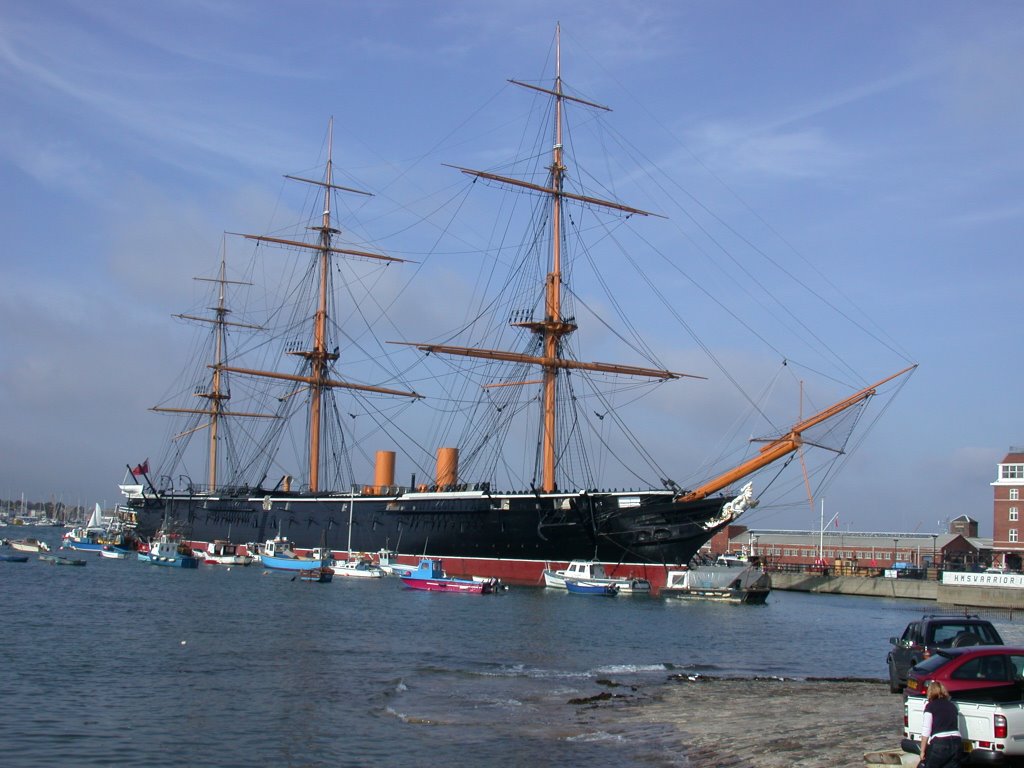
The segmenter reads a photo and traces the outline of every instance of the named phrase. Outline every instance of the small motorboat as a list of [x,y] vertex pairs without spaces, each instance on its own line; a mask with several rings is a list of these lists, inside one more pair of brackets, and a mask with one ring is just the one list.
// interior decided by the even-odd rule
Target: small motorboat
[[572,560],[565,569],[545,569],[543,574],[546,587],[567,589],[566,581],[572,580],[615,585],[619,592],[627,594],[649,594],[651,590],[651,583],[646,579],[634,576],[609,576],[606,572],[602,563],[595,560]]
[[103,546],[104,547],[98,551],[100,556],[107,559],[127,559],[132,551],[107,544]]
[[384,576],[384,571],[379,567],[373,564],[369,557],[355,557],[346,561],[336,562],[332,565],[334,575],[341,577],[356,578],[380,578]]
[[38,558],[42,561],[47,562],[53,565],[63,565],[84,567],[88,564],[84,559],[72,558],[59,555],[40,554]]
[[205,551],[201,553],[202,561],[207,564],[215,564],[245,566],[251,565],[255,558],[251,555],[242,553],[241,546],[224,540],[216,540],[208,543]]
[[6,562],[10,562],[23,563],[28,561],[28,555],[20,555],[0,553],[0,561]]
[[460,592],[475,594],[490,594],[496,592],[498,585],[497,579],[491,578],[485,578],[465,579],[449,576],[444,572],[441,561],[425,558],[420,560],[417,568],[406,572],[400,573],[400,577],[404,585],[413,589],[429,591]]
[[398,575],[411,570],[411,566],[399,562],[397,555],[394,551],[382,548],[375,553],[376,558],[375,563],[386,575]]
[[301,581],[320,583],[327,583],[332,581],[334,572],[330,566],[313,568],[306,570],[299,570],[298,574]]
[[615,596],[619,594],[619,587],[615,584],[611,584],[598,581],[589,581],[574,579],[565,579],[565,587],[569,593],[578,594],[608,596]]
[[33,538],[26,538],[24,539],[15,539],[8,542],[9,546],[19,552],[50,552],[50,547],[46,542]]

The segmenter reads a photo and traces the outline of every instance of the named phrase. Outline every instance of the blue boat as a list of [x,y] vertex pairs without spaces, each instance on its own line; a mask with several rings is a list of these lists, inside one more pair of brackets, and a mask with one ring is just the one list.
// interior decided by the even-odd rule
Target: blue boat
[[314,549],[311,556],[301,556],[295,552],[291,541],[279,535],[275,538],[267,541],[264,546],[260,555],[260,559],[264,567],[269,569],[294,572],[309,571],[316,569],[327,569],[333,574],[331,567],[334,561],[329,552],[322,548]]
[[154,565],[184,568],[197,568],[200,560],[192,554],[179,534],[161,532],[153,542],[151,542],[149,552],[139,554],[139,559]]
[[23,563],[28,561],[28,555],[0,554],[0,561],[7,562],[16,562]]
[[579,594],[609,596],[616,596],[619,591],[618,585],[596,582],[592,582],[570,579],[565,579],[565,587],[570,593]]

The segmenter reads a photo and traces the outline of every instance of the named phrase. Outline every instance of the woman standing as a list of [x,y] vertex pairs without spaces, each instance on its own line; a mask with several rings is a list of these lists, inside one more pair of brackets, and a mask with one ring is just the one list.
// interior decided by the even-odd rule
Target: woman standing
[[956,768],[961,765],[962,741],[958,726],[958,710],[944,685],[937,681],[931,681],[927,689],[927,703],[924,709],[923,723],[921,735],[921,761],[918,768]]

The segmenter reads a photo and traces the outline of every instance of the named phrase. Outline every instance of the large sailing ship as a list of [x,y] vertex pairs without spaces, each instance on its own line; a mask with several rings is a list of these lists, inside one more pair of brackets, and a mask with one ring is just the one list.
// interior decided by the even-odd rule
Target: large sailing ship
[[[573,377],[595,376],[632,381],[668,382],[692,376],[666,367],[581,361],[571,340],[578,327],[569,290],[573,206],[595,215],[642,219],[657,214],[572,188],[564,132],[568,108],[603,111],[608,108],[570,93],[563,82],[556,34],[555,75],[546,85],[509,81],[549,103],[550,142],[541,180],[457,166],[468,179],[528,196],[538,202],[530,218],[540,234],[524,238],[533,259],[541,252],[546,271],[528,293],[504,288],[503,294],[531,304],[525,309],[504,309],[504,330],[521,334],[519,350],[487,346],[467,332],[465,344],[403,341],[393,348],[442,360],[477,362],[476,375],[497,376],[498,367],[507,367],[506,377],[474,385],[486,401],[483,408],[459,406],[460,413],[489,412],[490,425],[465,430],[466,446],[437,448],[430,479],[396,482],[396,453],[385,446],[375,452],[372,482],[360,481],[352,465],[352,450],[368,452],[366,437],[345,436],[347,410],[339,405],[339,396],[404,403],[427,402],[414,387],[392,385],[401,374],[390,373],[383,384],[360,383],[342,372],[339,317],[359,310],[359,281],[338,286],[339,264],[354,259],[364,264],[401,266],[402,259],[343,243],[335,215],[337,197],[369,194],[335,182],[330,138],[322,179],[288,176],[312,190],[313,236],[241,235],[262,249],[279,248],[299,255],[307,288],[288,295],[294,315],[268,312],[265,322],[233,320],[227,293],[247,287],[248,280],[229,280],[224,257],[214,279],[218,299],[210,314],[178,316],[207,328],[211,355],[188,391],[199,405],[156,407],[190,421],[171,435],[167,456],[150,473],[147,461],[132,468],[123,485],[123,513],[142,535],[153,535],[161,525],[175,525],[198,546],[214,540],[261,541],[281,534],[303,549],[326,545],[337,553],[395,551],[410,564],[422,556],[443,560],[446,570],[456,576],[491,576],[518,583],[541,584],[544,568],[561,567],[573,559],[601,560],[610,574],[629,572],[663,585],[667,568],[686,564],[704,543],[758,501],[750,476],[816,442],[812,435],[842,433],[831,450],[840,455],[851,431],[829,429],[838,419],[848,424],[884,385],[904,379],[913,366],[852,392],[834,405],[775,433],[746,460],[686,489],[669,480],[642,490],[601,490],[595,463],[573,457],[585,419],[573,411],[583,399]],[[511,419],[532,411],[540,432],[533,451],[533,472],[515,492],[498,488],[496,459],[480,460],[503,435],[515,439]],[[288,342],[277,362],[291,358],[293,366],[243,364],[244,353],[270,354],[270,346],[256,339],[271,329],[287,328]],[[287,441],[284,424],[297,421],[303,429],[303,469],[283,468],[276,454]],[[186,444],[204,435],[205,481],[197,482],[181,470]],[[398,410],[377,417],[380,428],[403,419]],[[264,393],[260,405],[233,405],[256,391]]]

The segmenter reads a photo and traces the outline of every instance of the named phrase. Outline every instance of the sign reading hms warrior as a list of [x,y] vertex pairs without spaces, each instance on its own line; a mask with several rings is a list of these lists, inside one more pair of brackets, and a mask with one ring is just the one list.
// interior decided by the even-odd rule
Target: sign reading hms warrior
[[1024,574],[998,573],[942,572],[942,584],[973,586],[992,586],[1018,588],[1024,588]]

